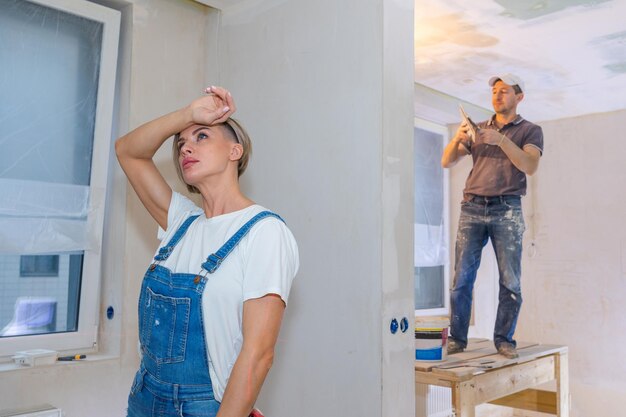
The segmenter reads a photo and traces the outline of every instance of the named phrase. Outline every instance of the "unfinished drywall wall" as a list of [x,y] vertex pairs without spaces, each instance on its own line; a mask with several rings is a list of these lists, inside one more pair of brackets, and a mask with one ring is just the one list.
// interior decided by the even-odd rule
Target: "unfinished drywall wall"
[[[270,416],[285,417],[297,415],[356,416],[403,416],[413,412],[413,333],[389,333],[390,318],[412,317],[412,152],[412,2],[407,0],[285,1],[247,2],[220,21],[209,9],[191,1],[135,0],[130,4],[132,16],[128,118],[129,129],[185,104],[199,93],[205,82],[229,86],[239,106],[238,116],[251,133],[256,148],[248,173],[242,178],[244,189],[259,202],[284,215],[300,244],[301,263],[277,349],[276,361],[258,403]],[[130,188],[126,192],[125,221],[113,234],[120,237],[125,263],[120,303],[122,322],[121,357],[93,364],[86,363],[2,374],[0,384],[2,407],[19,407],[48,402],[63,409],[67,417],[104,417],[124,415],[127,393],[138,363],[136,311],[140,280],[157,245],[155,224]],[[174,187],[181,190],[170,161],[169,150],[162,149],[155,157],[158,166]],[[223,30],[215,31],[214,23],[223,24]],[[122,262],[119,257],[104,262]]]
[[295,0],[258,2],[251,8],[239,7],[224,11],[220,36],[220,82],[230,86],[238,102],[239,116],[250,130],[255,148],[253,160],[242,182],[253,198],[284,216],[299,243],[301,261],[277,349],[275,364],[258,402],[267,415],[286,417],[299,415],[350,416],[405,416],[413,412],[413,342],[409,334],[389,335],[390,317],[412,317],[412,166],[410,158],[412,143],[412,1],[317,1]]
[[[47,403],[62,409],[65,417],[105,417],[125,415],[126,399],[138,362],[137,337],[137,302],[140,283],[146,266],[158,243],[156,239],[156,225],[149,217],[132,191],[128,190],[128,203],[124,197],[126,180],[117,164],[113,159],[112,222],[122,220],[122,224],[108,224],[105,240],[105,245],[103,263],[103,296],[116,307],[116,318],[119,322],[102,324],[103,329],[117,329],[101,340],[104,351],[119,356],[108,360],[66,364],[52,367],[0,372],[0,409],[27,407]],[[207,61],[205,44],[211,13],[209,8],[190,1],[152,0],[99,0],[98,3],[109,5],[123,10],[122,36],[129,42],[119,57],[133,62],[122,66],[123,85],[120,122],[132,128],[148,120],[185,104],[189,98],[199,94],[204,83]],[[158,152],[157,162],[175,186],[179,187],[168,152]],[[118,333],[121,327],[121,340],[110,335]]]
[[622,133],[626,110],[543,123],[545,150],[538,175],[530,181],[535,193],[532,201],[536,215],[530,219],[536,229],[535,252],[526,251],[522,284],[524,299],[517,335],[520,339],[567,345],[570,349],[570,389],[572,397],[571,417],[604,416],[614,415],[621,409],[626,388],[626,362],[619,359],[626,340],[625,304],[626,290],[626,223],[624,219],[626,171],[623,162],[623,155],[626,150]]

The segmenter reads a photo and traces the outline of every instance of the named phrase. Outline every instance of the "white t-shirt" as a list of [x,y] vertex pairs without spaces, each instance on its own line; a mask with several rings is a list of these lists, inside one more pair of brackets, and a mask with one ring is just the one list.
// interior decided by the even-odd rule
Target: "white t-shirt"
[[[279,295],[286,305],[292,282],[299,268],[299,257],[296,241],[287,226],[275,217],[269,216],[257,222],[213,274],[204,273],[208,278],[202,297],[203,319],[206,338],[210,376],[216,400],[221,401],[233,366],[241,350],[243,338],[242,331],[243,303],[249,299],[259,298],[271,293]],[[255,215],[267,209],[256,204],[241,210],[207,219],[202,209],[181,194],[173,192],[168,214],[168,227],[166,231],[159,228],[160,247],[166,245],[180,226],[190,215],[200,214],[175,247],[168,259],[158,263],[174,272],[198,274],[201,270],[201,265],[209,255],[216,252],[242,226]]]

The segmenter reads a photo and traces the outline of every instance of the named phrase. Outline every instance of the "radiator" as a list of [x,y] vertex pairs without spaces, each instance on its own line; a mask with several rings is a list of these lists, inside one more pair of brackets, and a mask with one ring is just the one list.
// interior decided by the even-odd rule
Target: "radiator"
[[15,410],[0,410],[0,417],[62,417],[63,415],[61,410],[53,407],[49,405],[43,405],[41,406],[35,407],[27,409]]
[[450,388],[434,386],[425,384],[415,384],[416,402],[415,417],[454,417],[454,414],[452,410],[451,389]]

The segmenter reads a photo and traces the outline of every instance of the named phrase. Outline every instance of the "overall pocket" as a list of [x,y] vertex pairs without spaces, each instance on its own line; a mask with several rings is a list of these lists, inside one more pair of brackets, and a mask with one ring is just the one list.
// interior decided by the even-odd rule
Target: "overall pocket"
[[141,318],[140,340],[143,352],[158,363],[172,363],[184,361],[184,357],[188,333],[191,299],[184,297],[178,298],[166,296],[153,292],[151,288],[147,287],[143,295],[140,310]]

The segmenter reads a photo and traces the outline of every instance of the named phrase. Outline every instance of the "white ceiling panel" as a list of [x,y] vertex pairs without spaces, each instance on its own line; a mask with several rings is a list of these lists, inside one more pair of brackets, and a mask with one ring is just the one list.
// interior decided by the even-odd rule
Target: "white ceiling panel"
[[431,88],[483,107],[491,108],[490,91],[487,81],[493,75],[509,72],[519,75],[526,83],[525,99],[518,108],[519,112],[532,121],[550,120],[592,113],[605,112],[626,108],[626,0],[415,0],[415,81]]

